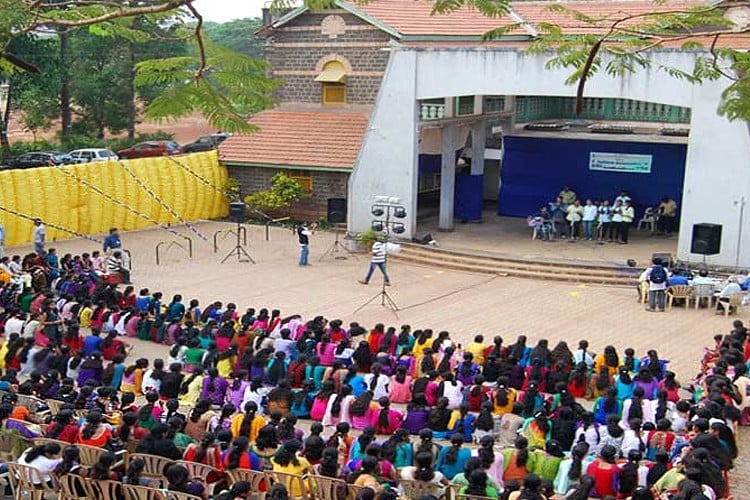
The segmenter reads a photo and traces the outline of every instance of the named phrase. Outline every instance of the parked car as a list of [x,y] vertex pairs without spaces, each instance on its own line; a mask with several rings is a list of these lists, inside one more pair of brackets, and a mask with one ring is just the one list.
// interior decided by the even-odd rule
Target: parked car
[[5,163],[8,168],[29,168],[68,164],[72,163],[72,159],[69,154],[61,152],[51,151],[53,152],[33,152],[25,153],[9,160]]
[[193,142],[186,144],[182,149],[183,153],[190,153],[208,151],[217,148],[219,144],[229,137],[229,135],[224,133],[217,133],[199,137],[199,138]]
[[119,158],[115,153],[108,149],[98,148],[86,148],[72,151],[69,153],[72,159],[72,162],[77,164],[95,162],[102,162],[112,160],[118,160]]
[[126,159],[163,156],[173,155],[181,153],[180,146],[175,141],[167,140],[161,140],[157,141],[149,141],[138,143],[128,148],[117,151],[117,155],[122,159]]

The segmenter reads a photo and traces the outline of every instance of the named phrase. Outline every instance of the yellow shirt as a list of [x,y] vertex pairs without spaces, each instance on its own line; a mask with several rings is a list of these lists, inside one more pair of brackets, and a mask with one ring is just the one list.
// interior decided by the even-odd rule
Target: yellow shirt
[[[303,457],[296,457],[300,465],[295,465],[291,462],[285,466],[279,465],[275,460],[271,460],[274,471],[288,474],[301,475],[309,471],[311,467],[308,461]],[[291,487],[289,493],[290,497],[301,497],[306,492],[302,492],[298,481],[294,480],[291,484]]]
[[418,341],[416,341],[412,350],[412,353],[415,358],[419,357],[423,355],[424,349],[431,348],[432,343],[432,339],[428,339],[424,344],[420,344]]
[[[249,434],[246,436],[251,443],[256,441],[260,430],[267,424],[263,417],[256,415],[250,425]],[[244,412],[233,416],[231,423],[231,429],[232,433],[235,438],[241,435],[240,430],[245,416]]]
[[483,343],[472,342],[466,346],[465,351],[471,353],[473,357],[473,362],[479,364],[484,364],[484,354],[486,347]]
[[497,399],[495,392],[492,393],[493,411],[494,415],[503,415],[512,412],[512,410],[518,394],[516,390],[512,388],[507,388],[507,404],[502,406],[498,404]]
[[228,379],[232,377],[233,369],[236,359],[233,355],[231,357],[219,360],[217,363],[217,370],[220,376]]
[[79,319],[79,323],[81,328],[90,328],[91,324],[91,318],[93,313],[92,309],[88,307],[84,307],[80,312]]

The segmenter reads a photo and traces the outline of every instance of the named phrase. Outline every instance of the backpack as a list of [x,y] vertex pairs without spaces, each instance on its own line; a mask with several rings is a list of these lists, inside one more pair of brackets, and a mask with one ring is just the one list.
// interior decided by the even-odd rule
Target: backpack
[[651,271],[649,279],[651,283],[657,284],[661,284],[667,282],[667,275],[666,271],[663,266],[654,266]]

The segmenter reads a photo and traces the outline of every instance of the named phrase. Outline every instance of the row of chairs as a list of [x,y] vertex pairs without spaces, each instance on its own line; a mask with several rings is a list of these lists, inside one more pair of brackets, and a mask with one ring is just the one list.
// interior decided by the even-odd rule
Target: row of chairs
[[[698,284],[693,286],[687,285],[683,285],[669,286],[666,291],[667,307],[671,309],[676,300],[683,300],[687,309],[692,301],[696,310],[704,301],[711,308],[714,304],[718,311],[723,312],[725,316],[729,315],[730,310],[738,311],[742,306],[742,301],[745,295],[744,293],[740,293],[731,295],[728,302],[720,301],[717,298],[714,291],[714,285],[710,284]],[[648,299],[649,285],[647,281],[640,284],[640,302],[647,303]]]

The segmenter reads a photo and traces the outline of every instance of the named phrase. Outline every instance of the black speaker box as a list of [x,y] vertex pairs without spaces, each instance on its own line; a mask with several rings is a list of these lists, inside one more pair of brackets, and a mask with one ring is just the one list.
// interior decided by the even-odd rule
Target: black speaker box
[[693,224],[691,244],[691,248],[690,252],[694,254],[709,255],[715,255],[720,253],[721,245],[722,225],[705,223]]
[[654,258],[660,258],[662,265],[671,268],[674,266],[674,261],[671,253],[652,253],[652,263]]
[[246,204],[242,202],[230,202],[230,217],[233,222],[244,223],[246,219]]
[[346,198],[328,198],[327,203],[327,221],[330,223],[346,223],[347,215],[347,203]]
[[416,232],[414,236],[411,241],[421,244],[425,245],[432,241],[433,239],[430,233],[426,232],[418,232],[417,234]]

